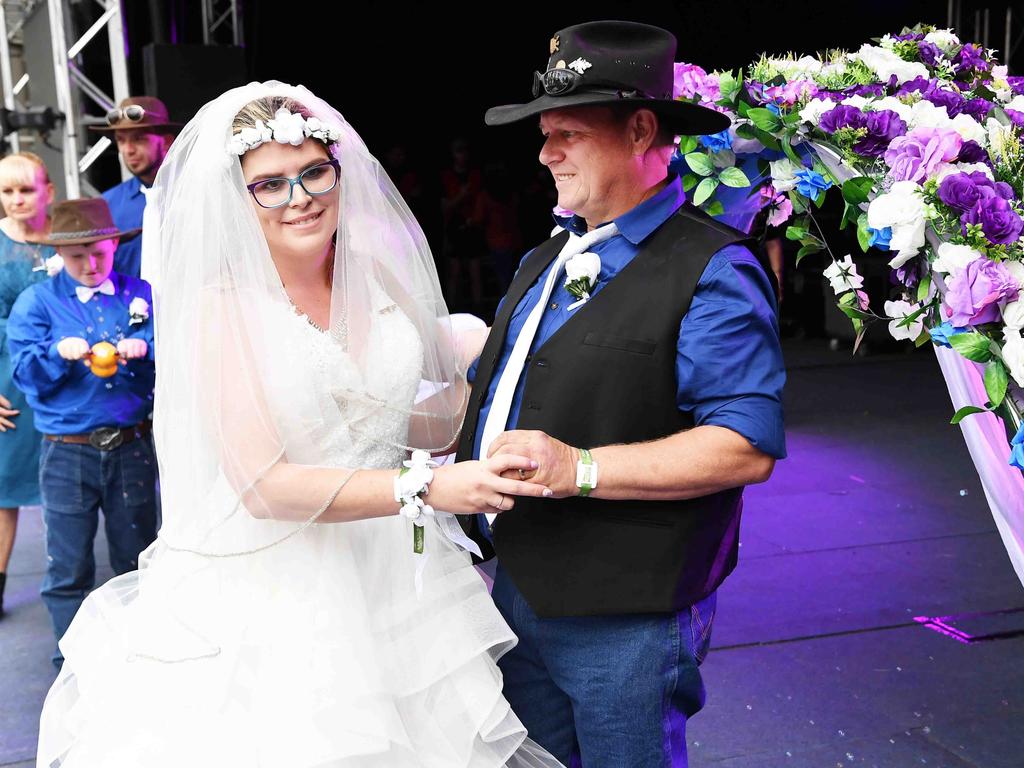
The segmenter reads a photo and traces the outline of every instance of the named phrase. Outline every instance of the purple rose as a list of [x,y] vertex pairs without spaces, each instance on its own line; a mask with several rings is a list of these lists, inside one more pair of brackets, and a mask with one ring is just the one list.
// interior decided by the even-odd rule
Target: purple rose
[[945,108],[949,117],[954,117],[961,112],[965,100],[959,94],[946,90],[938,88],[933,88],[923,93],[924,98],[937,106]]
[[987,152],[976,142],[972,140],[968,140],[963,143],[958,158],[958,162],[969,163],[990,163]]
[[1006,79],[1014,93],[1018,95],[1024,95],[1024,76],[1008,76]]
[[974,179],[968,173],[958,173],[947,176],[938,187],[938,197],[945,204],[963,213],[973,208],[981,197],[981,193]]
[[912,32],[908,33],[902,34],[891,37],[894,41],[906,41],[910,40],[919,41],[924,40],[926,34],[922,33],[917,33]]
[[896,112],[889,110],[882,110],[868,113],[866,119],[867,135],[853,146],[854,151],[865,157],[877,157],[883,154],[893,139],[906,133],[907,125]]
[[843,128],[862,128],[866,126],[867,119],[864,113],[857,108],[849,105],[839,105],[822,114],[819,123],[819,128],[828,133],[834,133]]
[[946,281],[947,288],[944,311],[947,318],[953,326],[960,327],[998,321],[1000,317],[998,305],[999,301],[1016,301],[1019,292],[1017,283],[1004,265],[982,257],[969,262],[965,269],[955,269]]
[[817,94],[817,98],[838,103],[847,97],[841,92],[820,90]]
[[935,87],[935,83],[922,76],[918,76],[912,80],[907,81],[900,86],[897,92],[897,96],[901,96],[915,92],[925,92]]
[[977,203],[961,217],[962,231],[966,236],[968,224],[980,224],[987,239],[993,244],[1008,244],[1016,241],[1024,228],[1024,222],[1012,208],[1007,200],[999,194],[993,184],[992,188],[978,186],[980,197]]
[[922,183],[937,169],[940,164],[950,162],[958,156],[963,140],[955,131],[936,128],[919,127],[906,135],[894,138],[884,154],[885,162],[890,166],[890,175],[894,181],[909,180]]
[[865,97],[883,97],[885,94],[885,85],[881,83],[873,83],[871,84],[861,84],[848,87],[843,90],[844,97],[853,95]]
[[938,59],[943,55],[940,49],[933,43],[922,40],[918,42],[918,51],[922,62],[930,66],[935,66]]
[[961,113],[966,114],[978,121],[982,122],[992,108],[992,103],[986,99],[980,98],[974,98],[964,102],[961,108]]
[[956,58],[956,73],[959,74],[972,70],[980,72],[988,71],[990,64],[984,59],[985,50],[967,42],[961,49]]

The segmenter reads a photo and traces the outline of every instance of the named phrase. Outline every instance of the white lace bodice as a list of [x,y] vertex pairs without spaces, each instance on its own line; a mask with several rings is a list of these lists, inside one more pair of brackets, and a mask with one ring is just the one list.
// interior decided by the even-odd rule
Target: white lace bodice
[[365,348],[366,359],[357,363],[333,336],[313,327],[306,316],[293,311],[289,315],[293,339],[304,351],[303,357],[309,361],[315,386],[324,396],[323,408],[336,407],[341,420],[326,419],[323,426],[313,430],[312,443],[319,452],[316,463],[329,466],[362,467],[396,467],[404,456],[410,415],[420,380],[422,367],[422,346],[413,325],[399,307],[378,290],[374,303],[375,318]]

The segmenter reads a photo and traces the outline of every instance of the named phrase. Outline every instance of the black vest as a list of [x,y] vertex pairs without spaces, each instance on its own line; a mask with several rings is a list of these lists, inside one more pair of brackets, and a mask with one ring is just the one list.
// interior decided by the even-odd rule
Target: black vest
[[[570,445],[588,447],[655,440],[692,427],[694,419],[677,408],[676,349],[681,320],[688,310],[699,279],[712,255],[726,245],[743,241],[747,237],[685,204],[643,243],[635,258],[527,359],[523,403],[516,428],[541,430]],[[736,566],[742,488],[737,488],[686,501],[613,501],[590,498],[545,499],[517,498],[514,511],[499,515],[492,527],[494,548],[502,565],[538,616],[548,617],[676,611],[710,594]],[[480,404],[491,382],[514,308],[561,250],[569,234],[563,233],[540,245],[520,267],[482,353],[457,457],[459,461],[471,458],[478,428]],[[462,517],[465,527],[480,541],[475,518]]]

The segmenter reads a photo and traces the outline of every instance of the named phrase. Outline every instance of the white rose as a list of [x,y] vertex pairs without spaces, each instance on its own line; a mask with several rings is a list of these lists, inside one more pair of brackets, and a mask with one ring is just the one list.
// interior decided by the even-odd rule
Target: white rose
[[813,56],[806,55],[798,59],[794,64],[794,69],[795,73],[805,76],[818,73],[822,70],[823,65],[821,61]]
[[891,34],[887,33],[879,40],[879,45],[883,48],[887,50],[892,50],[896,42],[895,38]]
[[1013,126],[1003,126],[999,121],[994,118],[988,118],[986,122],[986,128],[988,136],[988,145],[993,153],[997,156],[1001,156],[1005,154],[1005,150],[1007,143],[1013,140]]
[[986,175],[989,179],[994,180],[994,176],[990,167],[984,163],[957,163],[955,167],[958,172],[967,173],[980,172]]
[[1007,328],[1018,332],[1024,329],[1024,263],[1013,261],[1003,261],[1004,265],[1018,285],[1021,295],[1017,300],[1001,304],[1002,320]]
[[1006,329],[1004,333],[1004,343],[1002,347],[1003,360],[1009,370],[1011,376],[1018,385],[1024,387],[1024,338],[1018,330]]
[[917,77],[927,78],[929,74],[926,66],[918,62],[906,62],[891,51],[864,43],[857,53],[851,54],[851,58],[858,59],[871,69],[884,82],[889,80],[891,76],[895,75],[901,84]]
[[933,270],[948,274],[957,269],[965,269],[968,264],[977,259],[982,258],[982,254],[968,246],[948,243],[942,243],[938,249],[936,258],[932,264]]
[[863,96],[854,94],[844,99],[839,103],[845,105],[849,105],[862,110],[873,101],[873,100]]
[[892,96],[887,96],[873,102],[871,106],[874,111],[889,110],[897,113],[899,117],[909,124],[913,113],[912,106],[903,102],[899,98]]
[[888,192],[878,196],[868,206],[868,223],[871,228],[878,229],[890,227],[892,231],[890,250],[896,252],[890,263],[891,268],[898,268],[916,255],[925,242],[925,203],[920,193],[920,187],[913,181],[902,181],[894,183]]
[[571,281],[582,278],[586,279],[592,286],[596,281],[601,269],[601,262],[600,258],[596,253],[590,252],[585,252],[576,255],[569,259],[565,265],[567,280]]
[[147,317],[149,316],[149,305],[147,301],[139,296],[132,299],[129,305],[129,314]]
[[912,314],[920,308],[918,304],[912,304],[903,300],[897,301],[885,301],[884,306],[884,311],[887,317],[893,318],[889,324],[889,331],[892,337],[897,340],[915,340],[920,336],[923,329],[923,322],[920,316],[909,324],[901,327],[900,322],[906,317]]
[[950,122],[950,127],[960,135],[965,141],[972,140],[976,142],[982,147],[986,147],[988,143],[988,138],[986,129],[968,114],[959,114]]
[[831,100],[814,98],[799,111],[800,118],[803,122],[811,124],[815,126],[819,125],[821,115],[837,106]]
[[46,259],[45,264],[47,275],[51,277],[55,276],[64,269],[64,260],[58,253]]
[[282,107],[275,113],[275,117],[267,124],[273,131],[273,139],[279,143],[299,146],[305,139],[305,121],[301,114],[293,113]]
[[925,35],[924,41],[934,44],[948,54],[953,49],[960,45],[960,41],[950,28],[943,30],[936,30]]
[[786,192],[795,188],[798,181],[795,175],[797,171],[803,170],[803,166],[797,165],[787,158],[769,162],[773,188],[778,192]]
[[910,111],[910,118],[907,122],[909,129],[920,127],[943,128],[950,127],[951,121],[945,107],[938,106],[929,101],[921,100],[913,104]]
[[1014,110],[1024,112],[1024,95],[1015,95],[1005,106],[1005,108]]

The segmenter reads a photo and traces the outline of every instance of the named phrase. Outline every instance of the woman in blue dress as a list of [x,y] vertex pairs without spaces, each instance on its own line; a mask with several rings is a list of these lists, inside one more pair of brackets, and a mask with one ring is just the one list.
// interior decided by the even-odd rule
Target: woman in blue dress
[[38,473],[40,435],[33,427],[33,416],[24,396],[12,384],[10,359],[6,342],[6,325],[11,308],[19,294],[30,285],[47,278],[47,259],[55,254],[53,247],[34,244],[33,240],[48,236],[50,226],[48,207],[54,195],[54,189],[42,159],[32,153],[24,152],[10,155],[0,160],[0,202],[6,217],[0,219],[0,616],[3,616],[3,597],[7,567],[15,538],[19,506],[40,504]]

